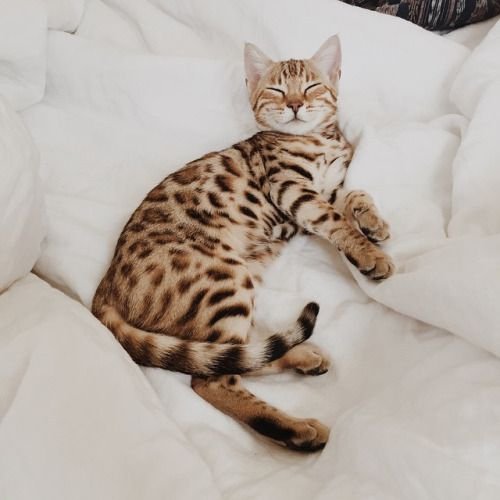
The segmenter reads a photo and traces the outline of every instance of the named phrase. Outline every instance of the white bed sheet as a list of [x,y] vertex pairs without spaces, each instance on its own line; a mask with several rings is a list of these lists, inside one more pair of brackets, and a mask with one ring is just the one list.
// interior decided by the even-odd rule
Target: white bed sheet
[[[258,320],[270,329],[288,321],[308,298],[317,300],[322,308],[314,339],[332,354],[336,370],[317,379],[288,374],[245,382],[253,391],[296,415],[315,416],[332,426],[332,440],[321,454],[305,457],[266,443],[195,396],[185,376],[152,369],[143,370],[160,399],[166,416],[157,411],[158,405],[142,377],[117,344],[81,307],[46,287],[30,296],[22,285],[2,297],[6,321],[0,328],[9,337],[20,334],[26,302],[36,321],[49,321],[37,376],[54,377],[53,351],[68,360],[66,308],[85,318],[85,326],[71,331],[76,345],[89,337],[102,343],[106,358],[92,378],[83,377],[72,398],[88,397],[88,407],[102,412],[102,432],[84,426],[77,442],[71,431],[60,432],[72,410],[64,405],[72,379],[72,367],[60,368],[61,379],[49,390],[57,410],[40,431],[56,438],[56,445],[22,437],[42,420],[28,411],[49,388],[10,376],[7,394],[22,393],[25,404],[16,407],[7,396],[0,434],[10,446],[0,448],[1,463],[16,462],[0,482],[11,498],[27,498],[25,472],[44,498],[205,498],[211,495],[234,499],[461,499],[496,500],[500,492],[500,361],[477,344],[499,354],[498,318],[492,306],[498,295],[495,202],[491,197],[499,177],[494,168],[496,142],[482,140],[497,118],[497,72],[477,73],[499,48],[494,30],[475,51],[395,19],[325,0],[316,2],[314,11],[306,1],[220,1],[216,3],[200,1],[88,0],[76,36],[54,31],[48,38],[48,84],[44,101],[23,113],[40,150],[49,219],[49,238],[36,272],[87,305],[108,262],[117,236],[129,213],[153,184],[186,161],[239,139],[252,132],[252,122],[245,99],[240,58],[243,38],[256,42],[275,57],[310,54],[332,32],[341,31],[345,62],[341,87],[342,125],[358,149],[347,180],[350,185],[370,189],[393,227],[394,240],[388,247],[399,265],[399,274],[378,287],[360,279],[359,286],[340,257],[325,244],[306,238],[295,239],[269,271],[257,301]],[[100,474],[101,463],[84,462],[84,470],[96,480],[76,482],[71,496],[60,495],[48,472],[78,462],[81,442],[88,444],[88,455],[104,453],[95,438],[104,440],[106,456],[122,465],[121,474]],[[144,437],[142,419],[166,429],[168,440],[144,439],[139,460],[133,441]],[[124,422],[123,444],[105,423],[126,403],[132,415]],[[23,352],[41,347],[31,335],[24,344],[15,345],[8,358],[18,374]],[[74,360],[77,375],[91,362],[94,351],[81,349]],[[28,471],[21,468],[27,456],[14,445],[19,438],[34,455]],[[189,486],[162,472],[189,469]],[[154,417],[142,412],[144,397],[155,408]],[[121,386],[120,397],[113,396],[109,384]],[[40,459],[47,444],[52,445],[48,460]],[[35,302],[38,293],[52,297],[48,302]],[[63,315],[57,325],[50,324],[50,315]],[[477,185],[486,185],[479,198],[474,196]],[[57,445],[68,440],[63,458]],[[414,319],[419,317],[456,335]],[[102,379],[105,393],[94,395]],[[182,444],[171,449],[168,438]]]

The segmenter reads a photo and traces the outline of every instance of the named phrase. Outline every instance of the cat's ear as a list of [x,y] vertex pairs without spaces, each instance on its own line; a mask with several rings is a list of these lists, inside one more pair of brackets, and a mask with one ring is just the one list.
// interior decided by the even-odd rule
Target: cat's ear
[[259,81],[268,68],[273,64],[273,61],[269,58],[256,46],[250,43],[246,43],[244,51],[244,61],[246,74],[247,84],[250,93],[254,91]]
[[322,73],[329,78],[332,83],[335,83],[340,76],[341,68],[341,45],[338,35],[334,35],[326,40],[320,48],[311,59]]

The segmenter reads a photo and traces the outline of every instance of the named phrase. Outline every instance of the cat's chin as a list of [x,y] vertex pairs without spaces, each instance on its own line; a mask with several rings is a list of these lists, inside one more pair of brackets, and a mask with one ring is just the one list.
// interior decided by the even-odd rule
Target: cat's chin
[[273,130],[284,133],[296,135],[306,135],[312,133],[316,127],[316,122],[308,122],[303,120],[295,119],[285,123],[277,123],[270,127]]

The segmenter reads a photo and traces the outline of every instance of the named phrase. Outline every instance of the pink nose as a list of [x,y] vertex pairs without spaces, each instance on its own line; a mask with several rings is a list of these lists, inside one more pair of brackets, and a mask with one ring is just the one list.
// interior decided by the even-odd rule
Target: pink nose
[[293,110],[294,114],[297,114],[298,110],[302,107],[302,102],[296,101],[292,101],[287,103],[287,107],[291,108]]

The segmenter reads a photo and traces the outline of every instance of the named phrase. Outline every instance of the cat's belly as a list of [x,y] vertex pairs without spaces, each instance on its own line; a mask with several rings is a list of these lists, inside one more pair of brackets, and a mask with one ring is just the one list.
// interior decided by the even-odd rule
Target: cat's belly
[[273,240],[275,241],[270,241],[265,245],[260,246],[254,249],[251,253],[246,256],[246,265],[252,276],[252,278],[257,285],[261,283],[265,269],[279,256],[283,247],[287,242],[283,240]]

